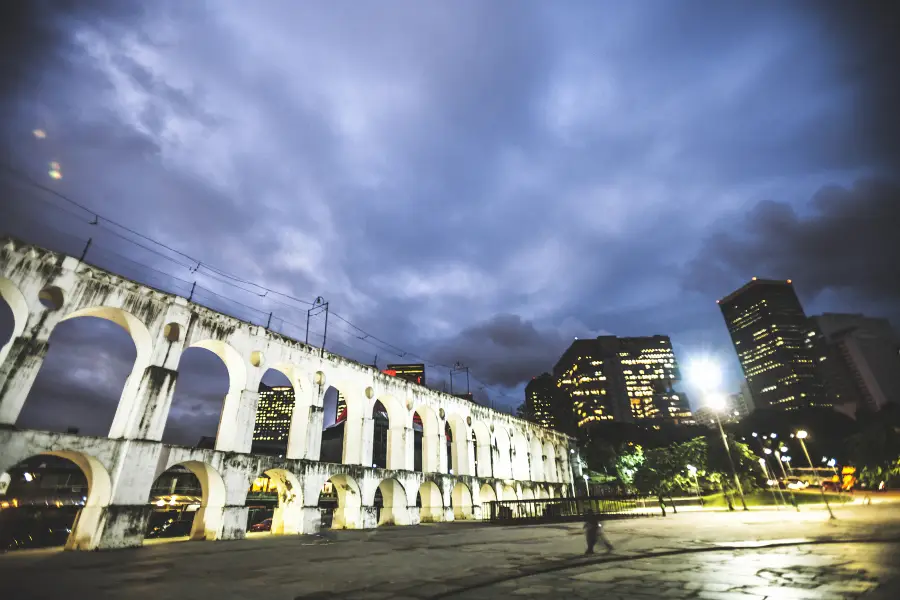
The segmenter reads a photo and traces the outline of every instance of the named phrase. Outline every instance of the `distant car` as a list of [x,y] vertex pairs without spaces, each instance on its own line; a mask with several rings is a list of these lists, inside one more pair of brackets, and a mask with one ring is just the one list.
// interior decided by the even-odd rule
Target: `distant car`
[[251,526],[251,531],[255,532],[258,531],[271,531],[272,519],[268,518],[260,522]]
[[805,489],[810,486],[808,483],[799,479],[795,478],[788,478],[786,481],[786,485],[787,489],[794,490],[800,490]]

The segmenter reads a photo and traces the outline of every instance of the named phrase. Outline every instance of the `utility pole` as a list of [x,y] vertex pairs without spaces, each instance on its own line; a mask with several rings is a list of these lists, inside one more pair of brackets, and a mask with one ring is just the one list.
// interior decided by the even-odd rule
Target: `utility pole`
[[320,314],[324,311],[325,315],[325,319],[323,336],[323,340],[320,352],[320,358],[324,357],[325,345],[327,338],[327,330],[329,307],[329,303],[325,301],[323,297],[319,296],[315,300],[312,307],[307,311],[306,334],[305,344],[309,345],[309,325],[311,317]]
[[453,377],[454,373],[461,372],[465,371],[466,375],[466,395],[470,394],[469,375],[469,369],[467,366],[463,366],[458,360],[450,370],[450,380],[451,396],[453,393]]

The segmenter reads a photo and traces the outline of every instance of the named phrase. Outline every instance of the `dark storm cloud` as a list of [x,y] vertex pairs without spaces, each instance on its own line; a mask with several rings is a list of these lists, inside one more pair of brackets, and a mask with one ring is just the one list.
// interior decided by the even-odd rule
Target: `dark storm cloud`
[[753,276],[782,279],[792,278],[804,293],[814,296],[826,290],[849,294],[871,303],[880,305],[893,316],[900,316],[897,306],[900,298],[900,239],[896,233],[900,220],[900,183],[882,180],[863,180],[848,188],[833,186],[820,189],[802,214],[787,202],[766,201],[758,204],[737,222],[706,240],[698,256],[688,267],[687,286],[711,294],[724,295]]
[[[356,3],[350,12],[315,3],[282,2],[248,6],[160,1],[141,6],[116,2],[109,12],[73,3],[44,22],[34,10],[17,22],[36,33],[17,70],[3,70],[5,78],[32,82],[18,87],[0,132],[5,160],[45,181],[47,160],[60,160],[65,177],[51,185],[101,212],[221,269],[310,300],[322,294],[334,310],[402,351],[367,341],[336,319],[329,322],[330,347],[364,362],[406,360],[403,349],[439,362],[463,362],[486,381],[518,394],[529,377],[550,368],[572,336],[669,334],[685,348],[728,344],[713,302],[741,268],[728,243],[706,238],[724,222],[729,229],[759,202],[775,197],[803,230],[819,209],[809,199],[827,184],[845,185],[888,164],[892,137],[869,144],[875,114],[892,105],[885,78],[885,37],[856,18],[846,30],[818,3],[755,3],[751,6],[702,3],[573,3],[562,9],[539,3],[455,2],[451,5]],[[154,255],[67,216],[48,212],[30,191],[1,179],[7,230],[31,236],[35,219],[81,239],[95,237],[93,260],[135,277],[160,277],[117,258],[116,253],[204,286],[200,300],[257,322],[274,310],[277,322],[305,323],[304,308],[290,309]],[[209,419],[219,396],[172,408],[178,419]],[[762,238],[778,220],[761,207],[749,217]],[[723,263],[702,270],[707,251],[722,244]],[[47,140],[31,139],[34,126],[47,129]],[[213,291],[254,307],[248,309],[213,296]],[[777,264],[760,250],[755,257]],[[784,248],[808,257],[804,248]]]

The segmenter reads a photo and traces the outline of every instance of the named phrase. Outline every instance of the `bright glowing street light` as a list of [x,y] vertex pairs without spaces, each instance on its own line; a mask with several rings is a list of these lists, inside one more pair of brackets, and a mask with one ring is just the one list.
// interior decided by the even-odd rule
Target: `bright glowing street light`
[[814,473],[814,477],[818,482],[826,507],[829,513],[829,518],[832,520],[836,519],[831,509],[821,481],[819,478],[817,469],[811,460],[811,459],[804,441],[809,436],[805,430],[799,430],[796,434],[797,439],[799,439],[803,450],[808,462]]
[[729,444],[718,413],[726,409],[726,398],[717,390],[722,380],[722,373],[719,365],[707,357],[692,362],[689,367],[690,379],[702,390],[705,404],[711,408],[718,426],[729,461],[735,484],[738,490],[744,511],[748,510],[739,478],[737,474]]
[[716,390],[720,385],[722,378],[721,370],[717,364],[707,357],[692,362],[689,366],[689,377],[699,388],[705,392],[710,392]]

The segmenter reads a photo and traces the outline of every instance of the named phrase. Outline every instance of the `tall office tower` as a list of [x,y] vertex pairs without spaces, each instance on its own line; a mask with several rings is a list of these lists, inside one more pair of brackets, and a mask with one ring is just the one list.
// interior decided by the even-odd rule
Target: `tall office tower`
[[687,424],[694,421],[686,397],[673,389],[674,384],[681,379],[670,338],[662,335],[645,337],[610,338],[618,341],[619,348],[617,353],[632,418],[636,421],[651,420],[663,420],[679,424]]
[[259,390],[259,398],[253,437],[253,445],[262,451],[271,450],[286,449],[295,397],[293,388],[289,386],[277,386],[271,387],[260,383]]
[[553,403],[554,396],[557,392],[556,382],[550,373],[543,373],[530,381],[525,388],[525,409],[527,418],[540,425],[547,428],[558,429],[559,425],[555,416]]
[[419,385],[425,386],[426,382],[425,375],[425,364],[417,363],[419,364],[389,364],[383,372],[389,375],[398,377]]
[[564,354],[553,369],[561,393],[555,402],[570,402],[575,413],[578,426],[584,426],[593,421],[613,420],[689,424],[693,419],[686,397],[673,389],[673,384],[679,380],[679,373],[670,339],[666,336],[657,335],[645,337],[619,338],[615,336],[602,336],[595,339],[576,340]]
[[807,340],[812,350],[824,384],[835,405],[853,405],[851,412],[861,407],[876,411],[890,401],[900,402],[900,342],[888,319],[867,317],[860,314],[846,314],[826,313],[810,318],[811,325]]
[[582,428],[593,422],[612,420],[626,420],[630,415],[621,404],[616,402],[613,390],[618,388],[614,385],[609,372],[612,366],[612,362],[599,339],[576,339],[554,366],[553,373],[559,392],[556,401],[564,403],[566,408],[571,407],[577,426]]
[[809,324],[790,280],[766,280],[755,278],[718,302],[734,345],[756,407],[789,410],[812,406],[831,406],[818,373],[811,350],[806,343]]

